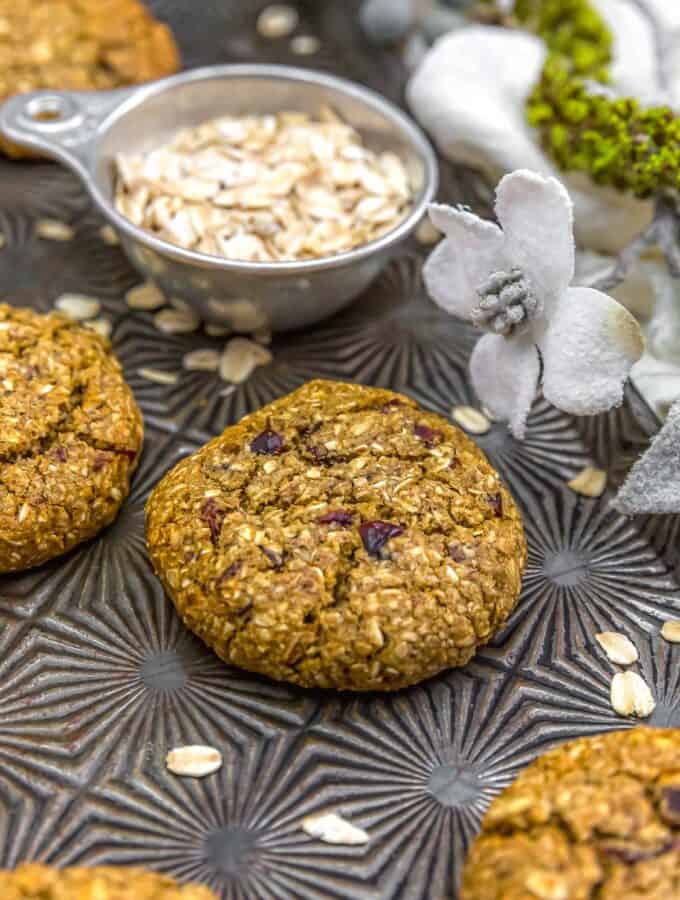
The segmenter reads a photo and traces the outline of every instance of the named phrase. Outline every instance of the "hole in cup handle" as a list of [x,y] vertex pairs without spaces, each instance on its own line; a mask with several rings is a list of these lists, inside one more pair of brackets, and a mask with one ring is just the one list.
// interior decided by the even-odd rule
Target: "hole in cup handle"
[[56,158],[83,173],[87,168],[88,153],[103,121],[112,111],[130,96],[132,89],[124,88],[118,90],[102,92],[81,92],[39,91],[11,97],[0,108],[0,130],[6,138],[17,144],[25,146],[45,156]]

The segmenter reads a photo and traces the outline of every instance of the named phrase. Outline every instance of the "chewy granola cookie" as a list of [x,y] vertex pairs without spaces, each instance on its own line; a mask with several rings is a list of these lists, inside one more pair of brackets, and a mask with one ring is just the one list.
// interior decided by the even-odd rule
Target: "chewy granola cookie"
[[245,418],[174,468],[156,487],[147,506],[147,542],[154,566],[186,624],[230,664],[302,685],[355,690],[391,690],[416,683],[447,668],[464,664],[505,621],[517,600],[526,550],[521,520],[513,500],[480,450],[456,427],[396,393],[354,385],[315,381]]
[[215,895],[206,887],[193,884],[181,886],[173,878],[141,869],[120,867],[68,868],[60,871],[37,863],[27,863],[12,871],[0,871],[0,897],[4,900],[216,900]]
[[[179,66],[179,56],[171,31],[155,19],[140,0],[0,0],[0,101],[14,94],[40,89],[104,90],[147,81],[175,73]],[[31,154],[0,137],[0,148],[10,155],[19,157]]]
[[575,740],[540,757],[491,805],[484,819],[480,836],[472,847],[464,872],[461,900],[665,900],[680,899],[680,730],[640,728]]
[[144,436],[141,415],[107,341],[59,314],[42,315],[0,303],[0,573],[35,566],[90,538],[113,520],[129,490],[130,477],[136,465]]

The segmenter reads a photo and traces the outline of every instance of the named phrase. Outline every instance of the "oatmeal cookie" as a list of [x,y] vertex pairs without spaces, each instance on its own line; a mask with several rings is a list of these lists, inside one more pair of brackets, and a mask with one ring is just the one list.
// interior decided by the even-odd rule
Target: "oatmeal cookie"
[[107,341],[59,314],[42,315],[0,303],[0,573],[35,566],[90,538],[113,520],[129,490],[130,477],[136,465],[144,436],[141,415]]
[[246,418],[175,467],[156,487],[147,505],[147,541],[154,567],[188,627],[230,664],[301,685],[354,690],[394,690],[420,681],[449,667],[461,665],[503,624],[517,600],[526,550],[521,518],[513,500],[480,450],[457,428],[433,413],[424,412],[411,400],[385,390],[315,380]]
[[12,871],[0,871],[0,895],[3,900],[216,900],[215,895],[206,887],[191,884],[182,886],[170,877],[136,868],[117,867],[69,868],[60,871],[37,863],[27,863]]
[[464,872],[461,900],[664,900],[680,899],[680,730],[640,728],[574,740],[540,757],[490,806],[482,825],[482,832],[472,848]]
[[[12,95],[40,89],[103,90],[152,80],[175,73],[179,66],[179,56],[171,31],[155,19],[140,0],[0,0],[0,101]],[[33,154],[0,138],[0,148],[12,156],[19,157]]]

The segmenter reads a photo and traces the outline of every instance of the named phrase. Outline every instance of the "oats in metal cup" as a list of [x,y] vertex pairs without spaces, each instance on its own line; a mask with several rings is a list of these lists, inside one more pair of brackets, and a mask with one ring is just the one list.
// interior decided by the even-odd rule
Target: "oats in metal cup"
[[405,165],[396,153],[388,151],[379,152],[365,147],[358,132],[339,118],[329,107],[322,107],[317,118],[298,112],[219,118],[179,132],[170,143],[144,154],[117,156],[116,209],[135,224],[169,242],[188,249],[228,259],[261,262],[311,259],[340,253],[369,242],[392,230],[411,210],[414,192]]

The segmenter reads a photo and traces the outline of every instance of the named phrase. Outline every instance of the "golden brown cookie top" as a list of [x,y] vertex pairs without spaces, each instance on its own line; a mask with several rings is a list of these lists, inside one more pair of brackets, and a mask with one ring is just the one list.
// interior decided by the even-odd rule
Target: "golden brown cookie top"
[[0,98],[42,88],[82,90],[113,88],[169,75],[177,70],[179,63],[178,53],[170,29],[155,19],[139,0],[0,0]]
[[216,900],[215,895],[206,887],[198,885],[180,885],[170,877],[136,868],[110,867],[53,869],[38,863],[28,863],[20,866],[14,871],[0,871],[0,897],[4,900]]
[[464,662],[504,622],[518,595],[525,550],[523,528],[514,502],[481,451],[457,427],[392,391],[315,380],[241,421],[176,467],[156,488],[147,506],[147,537],[152,561],[188,625],[230,663],[301,684],[351,689],[395,689]]
[[69,437],[76,436],[103,450],[136,452],[139,445],[138,415],[120,368],[107,340],[60,314],[42,315],[0,303],[0,464],[29,455],[40,455],[59,446]]
[[481,834],[472,849],[464,873],[462,900],[671,900],[680,897],[680,729],[637,728],[576,740],[547,753],[534,762],[492,804],[483,821]]
[[59,314],[42,315],[0,303],[0,572],[37,564],[96,532],[113,517],[128,490],[129,476],[136,465],[142,443],[143,427],[140,413],[108,341]]

